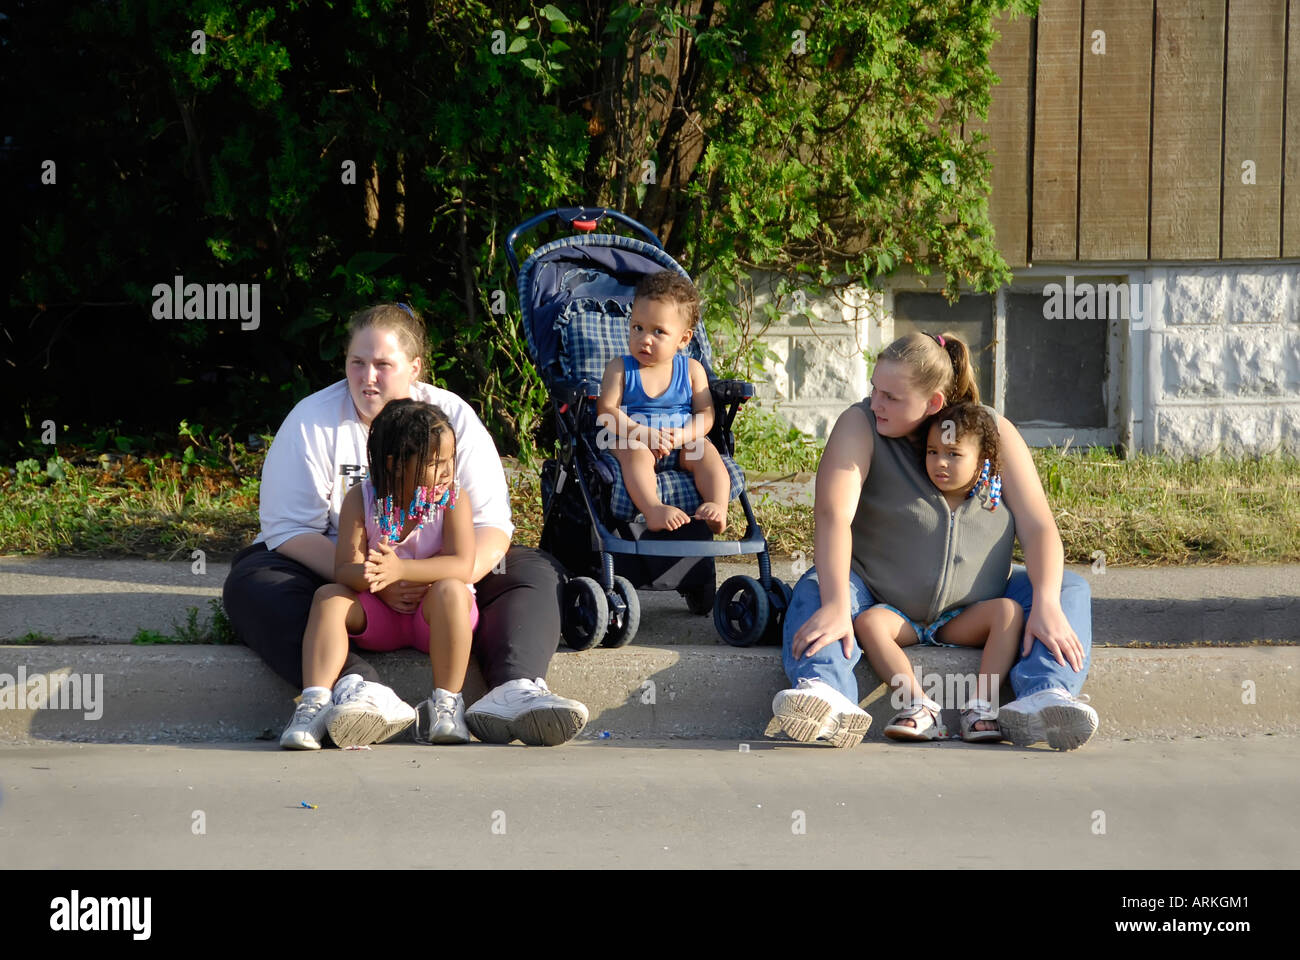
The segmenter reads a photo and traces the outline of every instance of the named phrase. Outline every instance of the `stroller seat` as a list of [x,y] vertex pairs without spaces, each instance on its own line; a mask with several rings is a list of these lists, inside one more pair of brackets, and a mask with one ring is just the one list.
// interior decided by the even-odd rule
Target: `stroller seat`
[[[702,502],[691,474],[679,466],[681,451],[675,450],[655,463],[655,470],[659,498],[663,503],[677,507],[692,517]],[[641,514],[628,494],[622,478],[621,466],[611,452],[601,451],[600,463],[608,468],[612,475],[609,506],[611,515],[619,520],[637,521]],[[731,456],[722,453],[722,460],[727,469],[731,484],[730,500],[736,500],[744,489],[744,473]]]
[[[571,300],[557,315],[556,326],[560,336],[560,367],[568,381],[597,385],[596,394],[608,361],[628,354],[628,326],[631,309],[632,290],[620,295],[608,295],[600,299],[581,297]],[[691,474],[680,467],[681,450],[675,450],[667,456],[656,461],[655,470],[659,497],[663,503],[677,507],[692,517],[702,501]],[[591,423],[582,425],[588,439],[598,451],[599,461],[611,473],[609,509],[613,519],[635,521],[640,514],[627,492],[617,458],[602,446],[600,429],[592,418]],[[701,363],[713,381],[711,351],[702,318],[684,352]],[[746,486],[744,474],[731,455],[714,440],[730,477],[731,485],[729,500],[737,499]],[[715,405],[715,421],[721,416]]]

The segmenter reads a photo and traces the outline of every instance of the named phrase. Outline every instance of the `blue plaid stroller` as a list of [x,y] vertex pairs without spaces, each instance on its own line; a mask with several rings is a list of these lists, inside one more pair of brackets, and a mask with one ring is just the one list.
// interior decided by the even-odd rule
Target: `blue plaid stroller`
[[[641,615],[636,588],[679,591],[693,614],[713,612],[716,628],[729,644],[780,643],[781,624],[792,590],[772,576],[766,542],[744,490],[744,474],[733,461],[734,442],[731,426],[739,406],[754,394],[752,383],[714,378],[710,343],[701,320],[687,350],[707,370],[715,405],[715,423],[709,437],[726,464],[731,480],[731,499],[739,499],[748,524],[742,540],[715,540],[703,521],[696,519],[675,531],[649,531],[626,491],[617,459],[599,446],[595,407],[606,362],[628,352],[628,323],[635,286],[643,276],[667,269],[686,275],[648,228],[616,210],[579,208],[550,209],[516,227],[506,238],[507,258],[515,275],[529,350],[554,404],[558,455],[543,464],[541,483],[544,517],[540,546],[559,560],[570,574],[563,595],[563,635],[570,648],[621,647],[634,639]],[[690,473],[677,468],[680,450],[656,463],[659,497],[692,517],[701,501]],[[521,234],[551,220],[578,232],[537,246],[520,268],[514,246]],[[716,589],[715,556],[757,553],[760,577],[734,576]],[[604,218],[624,224],[645,239],[594,231]]]

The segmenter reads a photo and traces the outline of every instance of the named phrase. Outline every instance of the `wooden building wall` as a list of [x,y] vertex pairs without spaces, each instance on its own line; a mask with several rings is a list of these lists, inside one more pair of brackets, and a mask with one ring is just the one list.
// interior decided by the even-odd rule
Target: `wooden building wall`
[[1002,253],[1013,268],[1032,262],[1257,259],[1300,258],[1300,0],[1042,0],[1037,18],[1002,19],[991,62],[1002,81],[994,90],[985,132],[992,161],[990,212]]

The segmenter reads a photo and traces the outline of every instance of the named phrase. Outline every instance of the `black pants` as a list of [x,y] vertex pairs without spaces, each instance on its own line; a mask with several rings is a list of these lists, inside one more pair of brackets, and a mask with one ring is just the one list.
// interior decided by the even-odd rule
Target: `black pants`
[[[480,616],[472,647],[489,690],[510,680],[543,678],[560,641],[562,569],[548,553],[513,544],[505,557],[504,573],[489,573],[475,585]],[[293,687],[302,688],[302,651],[304,635],[315,591],[329,581],[292,559],[257,543],[237,554],[223,588],[223,603],[228,616],[240,639]],[[357,673],[367,680],[380,681],[375,669],[351,649],[341,674]]]

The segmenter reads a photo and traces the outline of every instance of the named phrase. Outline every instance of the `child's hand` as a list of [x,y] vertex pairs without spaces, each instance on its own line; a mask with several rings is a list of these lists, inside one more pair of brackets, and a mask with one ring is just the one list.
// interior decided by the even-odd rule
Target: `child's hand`
[[363,572],[371,593],[377,593],[392,584],[402,579],[403,567],[403,559],[397,556],[391,545],[385,540],[381,540],[378,549],[371,549],[364,565]]
[[661,430],[651,427],[645,427],[645,444],[656,460],[661,458],[666,455],[670,448],[665,447],[667,442],[663,435]]
[[429,587],[428,584],[411,583],[405,580],[400,580],[380,590],[375,595],[396,612],[404,614],[414,612],[419,606]]
[[684,429],[675,427],[665,427],[660,429],[661,440],[667,444],[666,449],[660,448],[664,450],[665,455],[669,452],[682,446],[684,442]]

